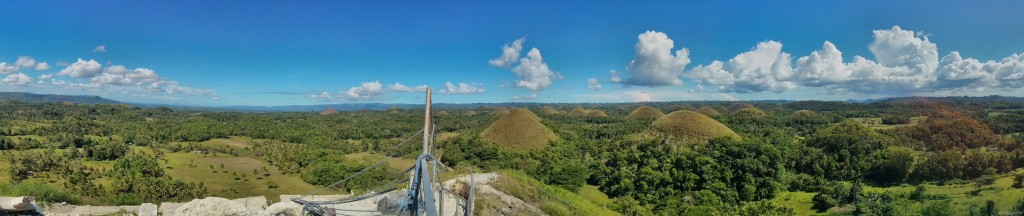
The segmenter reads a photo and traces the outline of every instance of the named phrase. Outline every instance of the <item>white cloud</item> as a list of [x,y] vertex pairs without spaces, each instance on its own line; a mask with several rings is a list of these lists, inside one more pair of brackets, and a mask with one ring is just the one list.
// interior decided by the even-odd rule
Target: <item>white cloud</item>
[[153,70],[145,68],[137,68],[129,71],[126,67],[119,65],[106,67],[101,74],[91,78],[91,81],[96,83],[108,85],[133,86],[143,86],[150,85],[161,80],[159,75]]
[[18,73],[14,74],[11,74],[5,77],[4,79],[0,80],[0,84],[1,83],[8,85],[11,85],[22,86],[30,84],[32,80],[30,77],[22,73]]
[[851,72],[843,62],[842,52],[837,49],[831,42],[825,41],[821,50],[814,51],[808,56],[800,57],[797,62],[796,78],[802,83],[807,86],[817,87],[828,84],[832,84],[844,81],[850,77]]
[[45,62],[40,62],[33,58],[29,56],[20,56],[13,64],[5,62],[0,62],[0,74],[3,74],[16,72],[23,68],[35,68],[35,70],[47,70],[51,67]]
[[325,91],[318,94],[311,94],[306,97],[309,99],[311,99],[323,101],[330,101],[332,98],[331,94]]
[[686,91],[680,91],[676,89],[652,89],[649,91],[638,91],[634,90],[630,91],[612,92],[600,94],[581,94],[580,96],[589,98],[593,101],[612,102],[633,102],[656,101],[733,101],[738,100],[733,96],[726,93],[713,93]]
[[126,75],[126,78],[130,79],[132,83],[138,85],[155,82],[161,78],[153,70],[145,68],[136,68]]
[[129,72],[129,69],[124,66],[120,65],[112,65],[114,66],[109,66],[103,70],[103,73],[107,74],[118,75],[123,75]]
[[479,85],[475,83],[468,83],[460,82],[456,85],[450,82],[445,82],[445,88],[441,89],[441,94],[480,94],[486,92],[482,85]]
[[523,43],[526,38],[519,38],[512,43],[503,45],[502,50],[502,54],[499,58],[489,60],[489,64],[496,67],[509,68],[516,63],[519,59],[520,54],[523,47]]
[[1005,88],[1019,88],[1024,86],[1024,53],[1018,53],[1005,58],[998,62],[992,61],[985,62],[984,70],[989,71],[994,74],[996,78],[1000,83],[1000,87]]
[[673,56],[674,42],[665,33],[653,31],[648,31],[639,35],[637,44],[635,45],[636,59],[631,61],[627,67],[628,77],[624,81],[613,72],[613,82],[620,82],[627,85],[654,86],[682,85],[683,83],[679,76],[683,75],[686,65],[690,63],[688,48],[684,48],[675,51]]
[[[825,42],[821,50],[815,51],[808,56],[799,58],[797,62],[797,80],[802,86],[821,87],[830,93],[863,93],[904,94],[918,92],[949,91],[982,91],[987,89],[1004,88],[996,74],[995,68],[1001,68],[1002,63],[991,61],[983,63],[975,59],[963,58],[959,52],[953,51],[939,61],[938,56],[937,45],[929,41],[922,33],[905,30],[897,26],[890,29],[878,30],[873,31],[874,41],[867,47],[875,57],[875,61],[859,56],[854,56],[852,62],[842,63],[842,53],[830,42]],[[1004,63],[1012,66],[1014,60],[1008,58]]]
[[[414,86],[412,87],[397,82],[393,84],[385,86],[379,81],[373,81],[371,82],[364,82],[357,86],[351,87],[346,90],[342,91],[336,96],[327,92],[323,92],[311,94],[305,98],[310,99],[324,101],[364,101],[385,99],[385,95],[393,93],[410,93],[425,92],[428,87],[427,85]],[[457,85],[447,82],[445,88],[440,90],[440,94],[477,94],[485,92],[483,87],[475,83],[460,83]]]
[[561,76],[551,70],[543,60],[540,51],[533,47],[528,53],[526,57],[522,58],[519,65],[515,66],[512,70],[519,78],[516,83],[517,87],[528,89],[534,91],[542,91],[551,85],[553,78],[560,78]]
[[562,75],[556,72],[551,70],[543,60],[540,50],[536,48],[532,48],[523,58],[516,60],[520,55],[523,45],[523,37],[513,42],[511,45],[507,44],[503,46],[503,51],[502,56],[496,59],[491,59],[489,62],[492,66],[504,68],[510,68],[513,73],[517,75],[517,79],[514,86],[520,88],[524,88],[535,92],[544,90],[551,85],[553,79],[563,79]]
[[365,82],[358,86],[352,87],[347,90],[339,95],[343,98],[351,100],[362,100],[377,99],[378,96],[384,93],[383,91],[382,84],[378,81],[374,81],[372,82]]
[[51,68],[48,63],[44,62],[41,62],[36,65],[35,70],[39,71],[48,70]]
[[88,91],[93,92],[98,92],[102,89],[102,85],[95,83],[77,83],[69,82],[62,80],[54,79],[50,80],[51,85],[57,86],[66,89],[71,89]]
[[[381,96],[388,93],[399,92],[426,92],[427,86],[425,85],[410,87],[397,82],[391,85],[386,87],[378,81],[374,81],[372,82],[365,82],[358,86],[352,87],[347,90],[340,93],[337,98],[344,101],[359,100],[373,100],[380,99]],[[310,99],[317,99],[324,100],[323,93],[317,97],[310,97]],[[326,98],[330,100],[330,97]]]
[[5,74],[15,72],[19,70],[19,69],[16,65],[7,63],[8,62],[0,62],[0,74]]
[[[205,88],[198,88],[180,85],[177,81],[164,78],[152,69],[144,68],[131,69],[121,65],[112,65],[104,68],[101,64],[94,60],[86,61],[80,58],[76,62],[69,65],[58,73],[54,74],[44,74],[39,77],[40,81],[49,79],[51,84],[60,88],[93,91],[122,92],[129,95],[148,97],[153,96],[166,99],[177,99],[174,95],[198,96],[210,98],[216,100],[220,98],[216,90]],[[56,79],[57,76],[66,76],[89,82],[70,82]]]
[[22,68],[31,68],[36,66],[36,60],[31,57],[27,56],[20,56],[16,61],[15,66]]
[[587,81],[587,83],[588,89],[596,91],[599,91],[603,89],[603,87],[599,82],[597,78],[589,78]]
[[874,40],[868,46],[875,60],[859,56],[852,57],[850,62],[843,62],[843,53],[830,42],[824,42],[821,49],[797,59],[795,69],[790,64],[790,54],[781,51],[782,44],[774,41],[763,42],[749,52],[743,53],[726,62],[714,61],[709,65],[696,66],[688,76],[696,81],[701,91],[724,92],[784,92],[800,86],[819,87],[828,93],[859,93],[895,95],[921,93],[979,91],[998,89],[1008,90],[1024,87],[1024,53],[1016,54],[998,61],[983,62],[972,58],[964,58],[956,50],[939,59],[937,48],[923,33],[906,30],[896,26],[892,28],[872,31]]
[[422,85],[413,87],[409,87],[397,82],[388,87],[389,90],[393,92],[408,92],[412,93],[413,92],[425,92],[428,87],[427,85]]
[[91,77],[95,76],[100,72],[101,66],[97,61],[93,60],[85,61],[80,58],[76,62],[71,64],[64,69],[59,72],[59,75],[69,75],[76,78],[85,77]]
[[532,93],[534,94],[523,96],[514,96],[509,99],[515,101],[529,100],[533,100],[539,97],[537,95],[536,93]]
[[609,80],[610,82],[615,83],[621,83],[622,81],[621,77],[618,74],[617,70],[613,69],[609,71],[609,72],[611,76]]
[[795,88],[796,84],[790,80],[793,75],[789,53],[781,52],[782,44],[774,41],[760,42],[753,50],[738,55],[727,62],[714,61],[708,66],[699,66],[694,68],[689,76],[700,84],[708,84],[717,87],[716,91],[731,92],[783,92]]
[[899,26],[895,26],[888,30],[873,30],[874,40],[868,47],[880,65],[888,67],[907,67],[914,70],[922,72],[926,72],[935,70],[938,63],[938,53],[936,44],[930,42],[927,37],[922,36],[920,37],[916,36],[915,32],[901,29]]
[[100,45],[96,47],[95,47],[93,51],[93,52],[97,52],[104,53],[106,52],[106,48],[105,45]]

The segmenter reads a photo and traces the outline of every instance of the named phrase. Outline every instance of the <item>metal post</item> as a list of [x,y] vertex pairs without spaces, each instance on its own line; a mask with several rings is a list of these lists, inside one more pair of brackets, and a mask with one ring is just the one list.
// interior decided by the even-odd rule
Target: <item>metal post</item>
[[470,181],[469,196],[467,200],[466,211],[465,210],[466,216],[472,216],[473,214],[474,207],[475,191],[475,176],[472,172],[470,175]]
[[427,87],[426,91],[426,95],[425,118],[424,124],[423,143],[423,154],[428,154],[429,150],[430,138],[432,134],[431,127],[431,115],[432,111],[431,109],[432,105],[431,96],[431,89]]

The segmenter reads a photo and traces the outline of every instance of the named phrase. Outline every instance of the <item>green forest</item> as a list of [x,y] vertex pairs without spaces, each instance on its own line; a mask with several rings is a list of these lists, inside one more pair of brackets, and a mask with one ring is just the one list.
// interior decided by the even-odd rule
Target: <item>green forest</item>
[[[435,147],[441,161],[459,173],[499,171],[536,179],[540,185],[582,194],[599,194],[601,206],[570,206],[574,208],[600,208],[626,215],[1017,215],[1024,211],[1024,129],[1024,98],[988,97],[898,98],[859,103],[827,101],[699,102],[663,102],[607,104],[506,104],[434,110]],[[165,107],[143,108],[122,104],[85,104],[0,100],[0,195],[31,195],[42,201],[100,205],[126,205],[146,202],[185,201],[206,196],[239,197],[255,195],[305,194],[356,173],[382,158],[394,156],[387,164],[330,189],[334,193],[361,193],[395,178],[419,156],[424,110],[407,109],[307,112],[243,112],[176,109]],[[564,208],[541,208],[551,215],[567,214]]]

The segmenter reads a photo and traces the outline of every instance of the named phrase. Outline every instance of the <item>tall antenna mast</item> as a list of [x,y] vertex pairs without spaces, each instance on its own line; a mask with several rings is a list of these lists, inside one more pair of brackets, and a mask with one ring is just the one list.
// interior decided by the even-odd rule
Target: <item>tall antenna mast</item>
[[432,121],[431,123],[432,117],[432,102],[431,89],[426,87],[425,116],[423,134],[423,148],[422,153],[428,153],[430,149],[430,144],[432,133]]

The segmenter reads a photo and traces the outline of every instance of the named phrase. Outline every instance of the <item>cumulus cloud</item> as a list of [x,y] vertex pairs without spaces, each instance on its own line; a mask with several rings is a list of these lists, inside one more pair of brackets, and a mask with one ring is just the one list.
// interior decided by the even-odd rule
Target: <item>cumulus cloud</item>
[[365,82],[358,86],[352,87],[347,90],[341,94],[342,97],[347,99],[354,100],[362,100],[375,99],[384,92],[383,91],[382,84],[378,81],[374,81],[372,82]]
[[445,82],[445,88],[441,89],[441,94],[480,94],[486,92],[482,85],[479,85],[475,83],[467,83],[461,82],[456,85],[450,82]]
[[714,61],[710,64],[694,67],[688,76],[698,83],[698,88],[705,91],[724,92],[784,92],[800,86],[819,87],[827,93],[858,93],[903,94],[919,92],[944,92],[983,91],[997,89],[1007,90],[1024,87],[1024,53],[1016,54],[998,61],[983,61],[964,57],[956,50],[939,59],[936,44],[931,42],[923,33],[906,30],[894,25],[892,29],[873,30],[873,41],[867,46],[875,60],[860,56],[853,56],[850,62],[844,62],[843,54],[831,41],[824,42],[821,49],[812,52],[808,55],[797,58],[795,67],[790,65],[790,54],[781,51],[782,43],[771,41],[759,43],[755,48],[726,62]]
[[603,87],[599,82],[597,78],[589,78],[588,80],[587,78],[587,83],[588,89],[596,91],[599,91],[603,89]]
[[33,58],[29,56],[20,56],[13,64],[5,62],[0,62],[0,74],[3,74],[16,72],[23,68],[34,68],[37,70],[47,70],[50,68],[48,64],[44,62],[40,62]]
[[873,30],[874,40],[868,47],[871,52],[876,58],[879,64],[888,67],[907,67],[914,70],[922,72],[933,71],[938,63],[938,53],[936,44],[929,42],[928,37],[918,36],[924,34],[901,29],[899,26],[895,26],[891,29],[887,30]]
[[[797,62],[797,81],[806,86],[821,87],[831,93],[908,93],[928,91],[977,91],[996,88],[1000,86],[993,70],[984,69],[983,64],[975,59],[964,59],[956,50],[939,60],[937,46],[921,33],[906,30],[894,25],[891,29],[873,30],[874,39],[868,47],[875,60],[855,55],[849,63],[842,62],[842,53],[830,42],[825,42],[821,50],[815,51],[808,56],[799,58]],[[997,65],[994,61],[993,66]]]
[[715,91],[732,92],[760,92],[764,91],[777,92],[783,92],[795,88],[796,84],[790,80],[793,75],[793,71],[789,54],[781,51],[783,44],[773,41],[761,42],[750,51],[740,54],[726,62],[714,61],[706,66],[701,65],[694,68],[689,76],[702,85],[705,84],[717,87]]
[[[336,95],[332,95],[327,92],[322,92],[309,95],[305,98],[310,99],[324,101],[359,101],[378,100],[383,98],[386,94],[393,93],[406,93],[425,92],[428,87],[427,85],[413,86],[408,86],[398,82],[390,85],[385,85],[378,81],[373,81],[371,82],[364,82],[357,86],[350,87],[346,90],[340,92]],[[476,87],[474,83],[472,87]],[[458,87],[453,88],[458,89]],[[482,93],[482,88],[480,90]]]
[[0,83],[7,84],[5,85],[24,86],[30,84],[33,80],[28,76],[22,73],[14,73],[16,74],[11,74],[0,80]]
[[525,38],[520,38],[509,44],[503,45],[502,50],[502,54],[499,58],[489,60],[489,64],[496,67],[509,68],[513,65],[518,62],[520,54],[522,50]]
[[[146,96],[154,95],[171,99],[176,95],[197,96],[206,97],[216,100],[220,98],[216,90],[205,88],[199,88],[180,85],[177,81],[164,78],[152,69],[144,68],[138,68],[130,69],[122,65],[112,65],[105,67],[95,60],[84,60],[80,58],[75,62],[68,65],[57,74],[44,74],[39,76],[41,85],[43,80],[51,80],[50,84],[59,88],[92,91],[120,92],[127,94]],[[75,78],[79,81],[89,81],[87,82],[75,82],[56,79],[60,76]],[[39,69],[39,63],[35,66]]]
[[609,80],[610,81],[614,83],[620,83],[622,82],[622,78],[618,75],[618,71],[613,69],[609,71],[609,72],[611,76]]
[[522,88],[537,92],[547,89],[552,83],[552,79],[560,79],[564,78],[559,73],[552,71],[544,61],[539,49],[535,48],[531,48],[524,58],[518,59],[522,49],[523,39],[521,38],[513,42],[511,45],[507,44],[503,47],[503,52],[501,57],[488,61],[492,66],[504,68],[509,68],[518,78],[515,83],[514,87]]
[[639,35],[637,44],[635,46],[636,58],[630,62],[627,68],[628,78],[624,79],[619,78],[615,71],[611,72],[613,73],[612,82],[621,83],[628,85],[649,86],[659,86],[680,85],[684,84],[680,78],[684,73],[685,66],[690,63],[689,52],[687,48],[682,48],[673,52],[674,45],[674,41],[668,37],[665,33],[653,31],[648,31]]
[[59,72],[60,75],[68,75],[75,78],[90,77],[96,76],[100,72],[102,65],[96,61],[91,59],[87,61],[82,60],[84,59],[79,58],[76,62],[71,64],[64,69]]
[[8,62],[0,62],[0,74],[5,74],[14,72],[18,71],[19,68],[16,65],[7,63]]
[[397,82],[388,87],[389,90],[395,92],[411,92],[409,93],[416,92],[425,92],[428,87],[427,85],[422,85],[413,87],[409,87]]
[[34,58],[27,56],[22,56],[17,59],[15,64],[17,67],[24,68],[31,68],[36,66],[36,61]]
[[311,94],[306,97],[309,99],[311,99],[323,101],[330,101],[332,98],[331,94],[325,91],[318,94]]
[[51,79],[51,85],[53,85],[65,89],[81,90],[85,91],[94,92],[98,92],[102,90],[102,85],[95,83],[71,82],[65,81],[63,80]]
[[519,65],[515,66],[512,70],[519,78],[516,83],[517,87],[528,89],[534,91],[542,91],[551,85],[553,78],[559,78],[560,76],[550,69],[543,60],[540,51],[533,47],[528,53],[526,57],[522,58]]
[[97,52],[104,53],[106,52],[106,48],[105,45],[100,45],[96,47],[95,47],[93,51],[93,52]]
[[119,65],[115,65],[105,68],[100,75],[91,78],[91,81],[96,83],[108,85],[133,86],[143,86],[160,81],[160,77],[157,73],[150,69],[144,68],[137,68],[129,71],[126,67]]
[[44,62],[41,62],[36,65],[35,70],[39,71],[48,70],[51,68],[48,63]]

